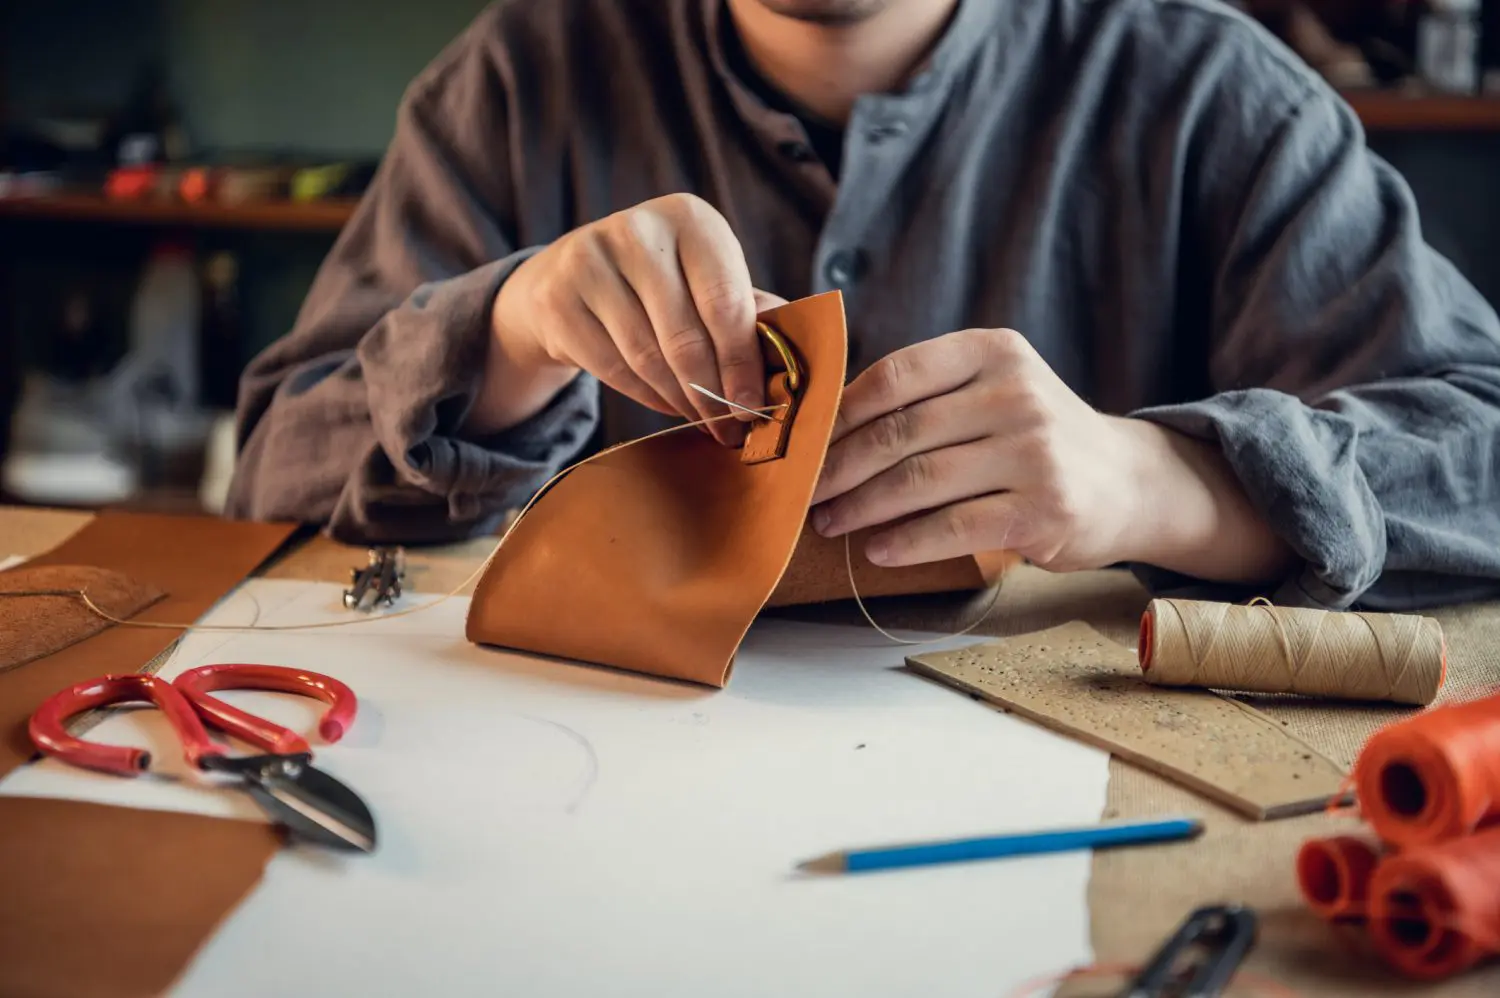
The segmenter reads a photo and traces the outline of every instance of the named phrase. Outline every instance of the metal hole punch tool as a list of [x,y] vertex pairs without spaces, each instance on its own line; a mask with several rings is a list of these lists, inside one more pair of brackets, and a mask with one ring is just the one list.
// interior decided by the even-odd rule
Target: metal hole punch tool
[[1224,994],[1236,972],[1256,942],[1257,920],[1252,909],[1236,905],[1202,907],[1191,913],[1118,998],[1216,998]]
[[[369,549],[367,565],[351,569],[351,586],[343,592],[344,607],[353,610],[372,610],[380,604],[390,608],[401,595],[405,571],[404,549],[399,547],[378,547]],[[370,600],[366,606],[367,595]]]

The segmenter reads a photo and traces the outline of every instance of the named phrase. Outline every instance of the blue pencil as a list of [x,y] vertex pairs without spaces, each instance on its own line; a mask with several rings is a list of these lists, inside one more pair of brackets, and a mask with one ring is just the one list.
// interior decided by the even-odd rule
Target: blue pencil
[[804,871],[830,873],[866,871],[1129,845],[1165,842],[1196,837],[1204,830],[1201,820],[1185,817],[1158,818],[1158,819],[1111,822],[1077,828],[1007,834],[966,839],[846,851],[827,855],[799,864]]

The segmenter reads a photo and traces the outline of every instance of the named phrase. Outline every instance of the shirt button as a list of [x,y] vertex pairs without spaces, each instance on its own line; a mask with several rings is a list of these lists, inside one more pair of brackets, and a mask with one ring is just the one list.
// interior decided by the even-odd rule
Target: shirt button
[[877,145],[889,140],[899,138],[907,133],[908,127],[904,121],[893,121],[873,126],[866,133],[867,142]]
[[836,287],[846,287],[858,279],[861,271],[862,257],[857,251],[842,250],[832,254],[826,262],[824,272],[828,281]]
[[780,154],[794,162],[803,163],[811,162],[816,158],[816,154],[806,143],[795,141],[786,141],[779,144],[777,148]]

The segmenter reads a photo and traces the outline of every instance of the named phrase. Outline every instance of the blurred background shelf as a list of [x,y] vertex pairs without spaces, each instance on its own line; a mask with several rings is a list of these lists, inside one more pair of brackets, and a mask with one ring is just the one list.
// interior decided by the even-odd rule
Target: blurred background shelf
[[1479,97],[1424,95],[1413,96],[1398,92],[1346,92],[1345,98],[1370,132],[1500,132],[1500,97],[1491,96]]
[[337,233],[351,216],[358,203],[356,198],[308,202],[270,201],[237,204],[199,203],[165,200],[111,200],[99,195],[75,194],[0,197],[0,219],[69,220],[183,227],[226,228],[264,231]]

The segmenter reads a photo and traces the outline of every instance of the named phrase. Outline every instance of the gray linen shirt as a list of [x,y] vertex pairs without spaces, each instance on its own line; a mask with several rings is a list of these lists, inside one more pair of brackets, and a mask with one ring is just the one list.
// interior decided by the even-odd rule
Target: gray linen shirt
[[[1303,560],[1272,596],[1280,604],[1398,609],[1500,592],[1500,323],[1481,295],[1424,242],[1409,187],[1365,146],[1359,121],[1327,85],[1253,22],[1212,0],[963,0],[925,70],[901,93],[861,96],[852,112],[838,181],[808,149],[800,121],[763,103],[725,61],[721,0],[500,0],[409,86],[383,168],[317,277],[293,331],[254,360],[241,387],[240,459],[228,513],[326,524],[334,536],[357,542],[437,542],[484,531],[586,448],[651,430],[659,418],[583,377],[528,423],[486,440],[458,431],[480,381],[493,295],[520,260],[571,229],[662,194],[692,191],[719,208],[741,239],[755,285],[791,299],[839,287],[847,304],[852,374],[898,347],[968,327],[1018,328],[1079,396],[1104,412],[1136,415],[1219,444],[1253,503]],[[1234,594],[1144,566],[1132,566],[1158,592]]]

